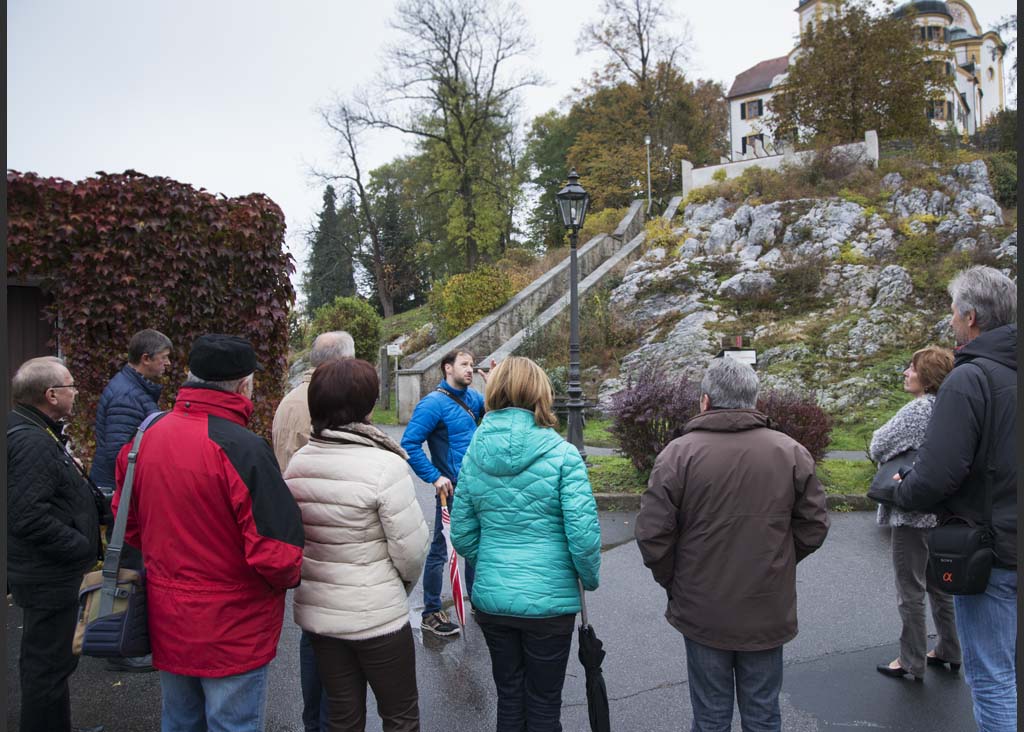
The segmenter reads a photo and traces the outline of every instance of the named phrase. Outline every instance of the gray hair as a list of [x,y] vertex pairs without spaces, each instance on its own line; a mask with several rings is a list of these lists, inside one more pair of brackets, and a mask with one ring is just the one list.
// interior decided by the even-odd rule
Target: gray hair
[[955,276],[948,286],[948,291],[954,307],[962,318],[973,310],[977,327],[983,332],[1016,322],[1016,285],[1010,278],[993,268],[979,265],[963,270]]
[[189,371],[186,378],[185,385],[198,385],[231,393],[239,392],[239,388],[246,380],[253,379],[253,373],[241,378],[224,381],[215,381],[203,379]]
[[749,365],[729,357],[715,358],[706,371],[701,384],[701,393],[709,396],[711,408],[728,409],[752,409],[756,406],[759,384],[757,375]]
[[310,355],[310,364],[314,368],[328,361],[355,357],[354,338],[347,331],[330,331],[318,335],[313,343]]
[[62,368],[66,368],[63,360],[53,356],[44,356],[31,359],[25,362],[19,367],[12,380],[12,397],[15,402],[35,406],[43,404],[46,392],[49,388],[59,384],[62,379]]

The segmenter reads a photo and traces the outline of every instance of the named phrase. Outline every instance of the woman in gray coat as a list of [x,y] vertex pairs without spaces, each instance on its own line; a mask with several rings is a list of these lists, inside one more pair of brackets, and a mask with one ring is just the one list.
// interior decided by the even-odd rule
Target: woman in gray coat
[[[899,610],[902,622],[899,657],[888,664],[876,666],[879,672],[890,677],[923,679],[926,665],[948,665],[951,671],[957,672],[961,664],[961,652],[956,630],[952,597],[927,585],[926,570],[928,559],[927,539],[930,529],[938,525],[935,514],[902,511],[894,507],[879,505],[877,519],[880,525],[892,527],[892,557]],[[909,450],[916,450],[923,443],[938,388],[953,366],[953,353],[947,349],[931,346],[915,352],[904,374],[904,389],[915,397],[873,434],[868,454],[875,463],[881,464]],[[938,635],[936,647],[926,655],[927,635],[925,613],[925,593],[930,597],[932,615]]]

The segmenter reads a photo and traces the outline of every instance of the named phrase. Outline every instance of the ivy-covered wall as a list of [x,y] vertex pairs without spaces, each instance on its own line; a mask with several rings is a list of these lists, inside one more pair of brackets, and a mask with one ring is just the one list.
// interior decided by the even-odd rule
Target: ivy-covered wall
[[91,456],[94,441],[93,424],[97,401],[108,380],[127,361],[127,344],[132,334],[146,327],[158,329],[173,341],[172,366],[165,378],[161,408],[169,408],[186,372],[188,349],[194,338],[205,333],[229,333],[249,338],[264,369],[255,376],[253,429],[269,439],[274,409],[285,389],[287,366],[287,313],[295,295],[288,276],[295,270],[292,257],[283,250],[285,221],[282,210],[263,193],[229,198],[163,177],[151,177],[129,170],[122,174],[101,174],[76,182],[8,170],[8,242],[7,271],[9,280],[42,278],[42,286],[54,295],[54,304],[47,316],[54,322],[63,355],[80,389],[72,424],[73,435],[84,456]]

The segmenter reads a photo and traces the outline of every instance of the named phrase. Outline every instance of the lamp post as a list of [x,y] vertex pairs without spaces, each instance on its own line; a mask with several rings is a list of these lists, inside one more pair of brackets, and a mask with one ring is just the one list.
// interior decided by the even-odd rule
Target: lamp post
[[647,186],[648,202],[647,215],[650,215],[652,204],[651,179],[650,152],[651,137],[649,134],[645,136],[644,141],[646,149],[647,159]]
[[577,257],[578,233],[584,222],[589,202],[589,196],[579,183],[579,177],[574,168],[568,176],[569,183],[555,195],[562,223],[570,230],[570,338],[567,395],[568,421],[567,440],[577,448],[582,456],[586,458],[583,442],[583,396],[580,378],[579,310],[578,297],[578,272]]

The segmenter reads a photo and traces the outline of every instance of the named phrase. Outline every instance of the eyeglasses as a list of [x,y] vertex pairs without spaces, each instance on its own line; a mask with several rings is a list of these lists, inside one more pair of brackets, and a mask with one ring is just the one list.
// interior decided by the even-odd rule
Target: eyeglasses
[[77,393],[77,386],[74,384],[67,385],[56,385],[48,387],[48,389],[54,389],[69,388],[75,390]]

